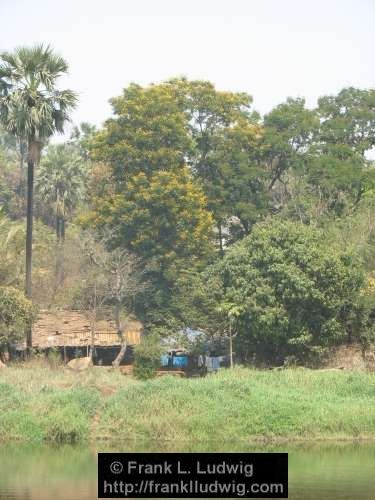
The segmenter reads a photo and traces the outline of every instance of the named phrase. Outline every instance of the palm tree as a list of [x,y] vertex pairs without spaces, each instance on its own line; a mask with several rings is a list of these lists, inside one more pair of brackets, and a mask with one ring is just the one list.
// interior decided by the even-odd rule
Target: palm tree
[[[75,105],[77,101],[76,94],[70,90],[57,90],[56,85],[57,79],[68,71],[68,66],[65,60],[59,56],[55,55],[49,46],[37,45],[31,48],[25,47],[18,48],[12,53],[6,52],[0,53],[0,121],[7,132],[27,143],[27,214],[26,237],[26,271],[25,288],[26,296],[32,298],[32,244],[34,171],[39,162],[42,148],[48,139],[56,132],[62,133],[64,125],[69,118],[69,112]],[[32,348],[32,338],[30,330],[27,336],[27,346]]]
[[72,144],[61,144],[57,145],[50,145],[47,150],[47,154],[42,158],[39,169],[36,187],[40,196],[46,204],[47,208],[51,207],[53,211],[55,225],[57,244],[56,267],[56,289],[61,285],[64,279],[64,247],[66,224],[78,204],[82,198],[84,189],[85,165],[76,147]]

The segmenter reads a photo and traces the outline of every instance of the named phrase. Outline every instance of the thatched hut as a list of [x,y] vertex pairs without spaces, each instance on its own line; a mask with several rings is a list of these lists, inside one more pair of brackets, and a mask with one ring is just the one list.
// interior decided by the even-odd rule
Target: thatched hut
[[[87,356],[93,340],[94,346],[94,364],[110,364],[115,358],[121,346],[121,340],[117,332],[114,321],[105,317],[98,319],[95,324],[94,338],[92,339],[92,328],[90,324],[89,315],[84,311],[61,310],[57,311],[41,310],[32,328],[33,348],[41,352],[48,352],[52,350],[60,352],[65,361],[78,357]],[[142,324],[135,320],[128,320],[124,332],[128,347],[123,363],[131,363],[133,346],[139,344],[141,336]],[[22,353],[26,348],[26,343],[22,342],[16,346],[16,351]]]

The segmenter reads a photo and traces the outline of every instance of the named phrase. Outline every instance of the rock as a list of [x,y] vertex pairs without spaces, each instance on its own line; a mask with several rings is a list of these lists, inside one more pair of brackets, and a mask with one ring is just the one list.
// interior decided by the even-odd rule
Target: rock
[[92,359],[89,357],[80,357],[82,358],[77,358],[73,359],[67,363],[68,368],[69,368],[75,371],[83,371],[89,369],[93,364]]

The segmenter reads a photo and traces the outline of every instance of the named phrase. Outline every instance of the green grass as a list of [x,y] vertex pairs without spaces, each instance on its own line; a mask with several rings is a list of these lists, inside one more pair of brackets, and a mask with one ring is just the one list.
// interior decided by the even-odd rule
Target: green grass
[[200,379],[181,379],[166,377],[144,382],[138,382],[108,368],[94,368],[87,372],[76,374],[62,368],[52,369],[40,363],[31,363],[8,368],[0,371],[0,440],[14,440],[68,443],[99,439],[148,441],[225,442],[251,441],[255,439],[375,439],[375,375],[369,373],[294,369],[275,371],[260,371],[240,367]]

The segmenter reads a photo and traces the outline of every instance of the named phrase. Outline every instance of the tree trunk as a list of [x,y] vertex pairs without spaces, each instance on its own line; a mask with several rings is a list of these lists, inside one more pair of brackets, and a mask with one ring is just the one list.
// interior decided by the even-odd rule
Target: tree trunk
[[[30,151],[27,162],[28,169],[27,170],[27,213],[26,236],[26,267],[25,290],[26,297],[30,299],[32,298],[32,248],[33,234],[32,236],[33,228],[33,202],[34,180],[34,170],[35,162]],[[31,325],[27,327],[26,334],[26,345],[28,352],[32,347],[32,330]]]
[[33,199],[34,177],[34,167],[35,163],[33,158],[29,157],[27,162],[28,166],[27,175],[27,217],[26,240],[26,273],[25,292],[27,297],[30,298],[32,297],[32,244],[33,220]]
[[91,322],[91,338],[90,359],[93,361],[94,352],[95,348],[95,335],[96,331],[97,309],[97,288],[96,283],[95,281],[94,288],[93,307],[92,311]]
[[[32,258],[33,228],[33,205],[34,183],[34,170],[39,161],[42,146],[42,142],[34,138],[29,140],[28,144],[27,157],[27,213],[26,236],[26,264],[25,291],[26,297],[30,299],[32,298]],[[28,353],[32,347],[32,327],[31,325],[27,328],[26,335],[26,344]]]
[[55,278],[54,289],[54,293],[55,295],[57,291],[59,286],[59,273],[60,265],[59,261],[60,257],[60,218],[57,214],[55,218],[56,240],[55,269]]
[[65,277],[64,261],[65,259],[65,221],[64,217],[62,217],[61,226],[61,256],[60,254],[61,259],[60,264],[61,264],[60,273],[60,284],[62,285],[64,281]]
[[232,332],[231,321],[229,321],[229,341],[230,359],[230,366],[232,369],[234,365],[233,362],[233,343]]
[[59,287],[63,284],[64,278],[64,253],[65,231],[65,223],[64,218],[60,216],[56,216],[56,237],[57,241],[56,250],[55,280],[55,291],[57,291]]
[[94,357],[95,347],[95,340],[96,328],[95,323],[94,323],[91,329],[90,349],[89,357],[92,361]]
[[5,353],[1,348],[0,351],[0,368],[3,363],[4,366],[6,361],[5,357]]
[[120,365],[126,353],[127,345],[127,343],[125,338],[122,334],[121,336],[121,347],[119,352],[115,359],[112,363],[112,365],[114,368],[118,368]]
[[223,239],[222,230],[222,226],[220,222],[219,221],[218,225],[219,247],[219,252],[220,258],[223,258],[224,256]]
[[126,353],[127,346],[126,337],[123,332],[123,328],[121,322],[120,313],[121,305],[119,301],[117,301],[115,311],[115,318],[117,330],[119,336],[121,340],[121,347],[119,352],[115,359],[112,363],[113,368],[118,368],[120,365]]

